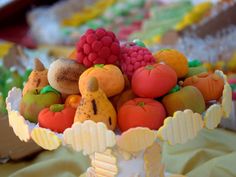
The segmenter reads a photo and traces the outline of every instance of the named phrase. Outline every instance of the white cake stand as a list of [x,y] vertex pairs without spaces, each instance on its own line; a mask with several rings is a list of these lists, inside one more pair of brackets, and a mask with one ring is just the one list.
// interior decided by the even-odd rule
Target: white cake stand
[[153,177],[169,175],[164,173],[165,167],[161,160],[161,142],[166,141],[171,145],[182,144],[196,137],[199,131],[203,128],[213,129],[217,127],[222,118],[229,116],[232,109],[232,91],[225,75],[220,71],[215,71],[215,73],[224,79],[224,88],[221,100],[221,102],[211,105],[203,115],[196,113],[194,113],[190,110],[178,111],[174,113],[173,117],[166,118],[162,127],[158,131],[139,127],[130,129],[120,135],[116,135],[113,131],[107,129],[104,123],[96,123],[89,120],[82,123],[74,123],[71,128],[66,129],[61,135],[48,129],[42,128],[24,119],[24,117],[19,114],[19,105],[22,98],[22,93],[20,89],[14,88],[9,91],[6,103],[9,120],[9,124],[13,129],[14,133],[18,136],[20,140],[26,142],[32,138],[38,145],[47,150],[52,150],[56,149],[60,146],[68,146],[77,151],[82,151],[84,155],[89,155],[91,159],[91,167],[89,167],[86,173],[86,177],[143,177],[148,176]]

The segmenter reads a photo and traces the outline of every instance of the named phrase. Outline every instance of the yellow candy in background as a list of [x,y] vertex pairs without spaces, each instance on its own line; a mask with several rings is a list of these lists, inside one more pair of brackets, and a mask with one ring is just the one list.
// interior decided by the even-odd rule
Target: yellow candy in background
[[195,6],[194,7],[192,10],[183,17],[182,21],[179,22],[175,27],[176,30],[179,31],[180,31],[189,26],[200,21],[204,16],[204,14],[212,8],[212,3],[210,2],[204,2],[202,3],[201,3]]
[[232,56],[230,60],[228,62],[227,66],[228,70],[232,72],[236,72],[236,51],[235,51]]
[[0,58],[2,58],[7,54],[9,50],[13,45],[13,43],[7,42],[2,42],[4,43],[0,43]]
[[84,23],[102,14],[106,8],[110,7],[111,5],[115,3],[116,0],[111,0],[107,1],[105,0],[101,0],[97,2],[90,6],[85,7],[84,9],[68,18],[63,20],[62,23],[62,25],[67,26],[79,26]]

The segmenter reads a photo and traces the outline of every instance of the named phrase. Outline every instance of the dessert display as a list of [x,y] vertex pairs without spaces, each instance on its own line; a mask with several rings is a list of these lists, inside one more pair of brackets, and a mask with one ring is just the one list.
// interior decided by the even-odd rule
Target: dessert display
[[[91,159],[91,166],[87,171],[87,176],[107,176],[115,177],[150,176],[154,177],[164,176],[165,166],[161,160],[161,143],[166,140],[170,145],[182,144],[195,137],[202,128],[215,129],[223,117],[228,118],[232,108],[232,90],[223,72],[218,70],[213,73],[204,72],[199,61],[190,62],[184,54],[174,49],[164,49],[153,53],[139,40],[125,43],[121,45],[113,32],[99,28],[95,30],[90,29],[80,38],[71,56],[66,59],[58,59],[50,64],[48,71],[37,59],[35,68],[31,73],[23,90],[14,87],[9,93],[6,100],[9,117],[9,122],[15,133],[22,141],[27,141],[32,138],[36,143],[45,149],[52,150],[62,145],[68,146],[77,151],[82,151],[84,155],[89,155]],[[200,67],[195,71],[190,69],[195,67]],[[47,75],[38,73],[47,71]]]

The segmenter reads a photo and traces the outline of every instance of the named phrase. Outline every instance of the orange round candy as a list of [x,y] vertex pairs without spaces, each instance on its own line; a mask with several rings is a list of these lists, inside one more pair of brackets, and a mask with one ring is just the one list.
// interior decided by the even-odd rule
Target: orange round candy
[[172,68],[165,64],[155,64],[153,65],[148,65],[144,67],[137,69],[133,75],[132,80],[132,89],[134,93],[140,97],[147,98],[157,98],[162,96],[169,92],[176,84],[177,82],[177,76],[175,72]]
[[169,66],[173,69],[174,69],[176,73],[178,78],[181,78],[185,76],[188,72],[188,61],[186,57],[180,52],[174,49],[164,49],[159,51],[153,56],[157,59],[156,60],[158,63],[163,62]]
[[80,95],[69,95],[66,99],[65,103],[65,107],[71,107],[76,109],[80,103],[81,97]]
[[166,116],[166,112],[164,106],[159,102],[152,99],[146,98],[137,98],[130,100],[125,103],[119,108],[118,113],[118,122],[119,128],[122,132],[126,131],[131,128],[140,127],[146,127],[153,130],[158,130],[163,124],[164,120]]

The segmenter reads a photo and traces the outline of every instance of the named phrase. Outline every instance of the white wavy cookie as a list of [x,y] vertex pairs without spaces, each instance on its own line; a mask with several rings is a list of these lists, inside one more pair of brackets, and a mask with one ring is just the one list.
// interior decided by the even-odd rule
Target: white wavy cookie
[[223,116],[224,118],[228,118],[229,117],[232,110],[232,103],[233,105],[232,98],[232,90],[229,84],[227,82],[224,86],[224,88],[222,96],[222,101],[221,105],[222,103]]
[[27,125],[26,121],[23,116],[22,117],[18,111],[14,111],[10,110],[12,111],[8,111],[8,117],[10,126],[12,127],[14,132],[16,135],[21,141],[25,141],[26,142],[30,140],[30,130],[28,124]]
[[232,90],[227,80],[227,76],[221,71],[220,70],[216,70],[215,73],[216,74],[222,78],[223,78],[224,82],[224,87],[222,95],[222,103],[221,101],[223,113],[223,118],[228,118],[232,110]]
[[61,145],[61,141],[56,134],[51,131],[50,130],[38,127],[39,128],[34,128],[31,133],[31,136],[32,138],[38,145],[47,150],[52,150],[56,149]]
[[204,117],[204,121],[205,127],[209,129],[213,129],[217,127],[221,121],[221,120],[223,113],[221,106],[222,105],[214,104],[212,105],[208,108]]
[[71,145],[74,150],[76,151],[80,151],[82,150],[84,155],[89,155],[96,152],[103,152],[106,148],[111,147],[112,147],[116,144],[116,140],[115,135],[113,131],[107,129],[107,127],[102,122],[96,123],[90,120],[87,120],[86,122],[80,123],[77,122],[73,124],[71,128],[66,129],[63,134],[63,140],[66,145]]
[[108,149],[101,153],[97,152],[95,152],[91,159],[91,164],[94,170],[96,176],[112,177],[115,177],[118,173],[117,159],[112,153],[111,149]]
[[9,124],[13,129],[13,130],[17,137],[18,136],[21,141],[25,141],[26,142],[30,140],[30,129],[26,121],[23,116],[21,116],[18,110],[19,108],[20,101],[22,98],[22,94],[21,89],[16,88],[14,87],[9,91],[8,96],[6,99],[6,106],[8,113]]
[[97,177],[95,173],[95,169],[93,167],[89,167],[86,172],[86,174],[79,176],[82,177]]
[[161,150],[161,145],[160,147],[159,143],[155,142],[153,145],[147,148],[144,153],[144,166],[146,174],[146,177],[163,177],[164,175],[164,164],[162,164],[161,159],[162,161]]
[[227,82],[227,76],[220,70],[215,70],[215,72],[214,73],[221,77],[222,79],[223,77],[224,83],[225,85]]
[[196,136],[199,131],[203,128],[203,124],[202,117],[201,115],[197,113],[193,113],[192,110],[186,110],[184,111],[178,111],[174,113],[173,117],[169,117],[165,119],[164,124],[158,131],[158,137],[163,140],[168,142],[169,144],[174,145],[180,143],[180,144],[184,144],[187,140],[192,139]]
[[121,149],[128,152],[135,153],[141,151],[145,149],[153,144],[157,137],[156,135],[156,131],[151,130],[147,128],[143,128],[140,127],[136,128],[132,128],[125,132],[121,135],[117,137],[117,146]]

